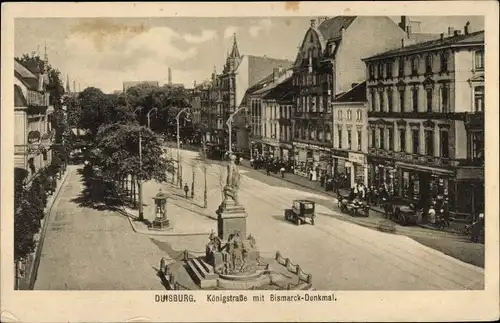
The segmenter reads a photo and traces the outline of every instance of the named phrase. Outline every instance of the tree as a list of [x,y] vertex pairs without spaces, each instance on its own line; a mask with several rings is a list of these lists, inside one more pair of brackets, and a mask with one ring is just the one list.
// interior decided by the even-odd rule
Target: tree
[[[147,181],[153,179],[159,182],[164,182],[167,180],[166,173],[171,165],[171,161],[167,159],[162,148],[160,138],[148,128],[136,124],[126,123],[112,123],[114,124],[104,125],[100,128],[96,137],[96,156],[94,161],[101,169],[107,180],[117,180],[130,174],[134,175],[139,179]],[[142,141],[142,166],[139,157],[139,132],[141,133]]]

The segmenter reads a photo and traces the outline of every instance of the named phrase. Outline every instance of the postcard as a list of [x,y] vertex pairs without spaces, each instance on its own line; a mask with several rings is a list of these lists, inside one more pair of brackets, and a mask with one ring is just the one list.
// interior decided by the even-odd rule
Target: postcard
[[498,114],[498,2],[296,2],[243,3],[10,3],[2,5],[2,192],[1,317],[4,322],[140,322],[429,321],[488,320],[499,319]]

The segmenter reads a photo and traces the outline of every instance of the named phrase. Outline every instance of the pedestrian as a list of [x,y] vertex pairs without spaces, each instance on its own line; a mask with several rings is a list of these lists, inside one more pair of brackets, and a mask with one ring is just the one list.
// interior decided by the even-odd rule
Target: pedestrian
[[188,196],[189,188],[187,183],[185,183],[184,187],[185,197],[187,200]]
[[284,178],[285,168],[282,166],[280,170],[281,176],[283,178]]

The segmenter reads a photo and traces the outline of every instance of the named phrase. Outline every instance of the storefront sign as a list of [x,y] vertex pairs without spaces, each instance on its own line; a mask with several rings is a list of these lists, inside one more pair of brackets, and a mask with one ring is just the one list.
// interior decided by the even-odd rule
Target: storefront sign
[[334,149],[332,149],[331,152],[334,156],[343,158],[348,159],[349,155],[349,153],[348,152]]
[[38,131],[30,131],[28,134],[27,139],[30,145],[31,144],[36,144],[40,143],[41,137],[40,132]]
[[457,180],[484,180],[484,168],[480,167],[471,167],[467,168],[458,168],[456,171],[456,176]]
[[311,144],[304,143],[298,142],[293,142],[294,147],[305,149],[308,149],[322,151],[328,151],[329,149],[330,148],[315,145]]
[[363,154],[353,153],[349,152],[348,155],[348,160],[354,163],[361,164],[361,165],[365,164],[365,157]]

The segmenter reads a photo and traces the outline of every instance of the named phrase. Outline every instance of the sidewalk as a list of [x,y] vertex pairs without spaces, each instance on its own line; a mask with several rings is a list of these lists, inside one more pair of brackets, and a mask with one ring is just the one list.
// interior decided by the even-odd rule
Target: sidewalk
[[[419,224],[417,226],[407,227],[400,226],[394,223],[395,228],[398,234],[402,234],[406,235],[414,233],[436,236],[447,236],[451,238],[462,240],[467,239],[459,231],[447,228],[442,231],[434,228],[429,225]],[[334,197],[336,203],[337,201],[337,194],[333,191],[325,191],[324,187],[322,187],[318,181],[312,181],[307,178],[291,173],[285,173],[284,178],[280,175],[271,173],[270,176],[275,177],[293,184],[317,191],[330,196]],[[365,218],[349,217],[350,216],[341,217],[341,219],[361,225],[373,228],[377,228],[380,220],[385,220],[382,209],[375,206],[369,206],[372,211],[369,217]],[[244,161],[240,164],[245,167],[251,168],[249,160],[242,160]],[[349,190],[341,189],[340,191],[342,195],[347,194]],[[260,173],[265,173],[265,169],[259,169]]]

